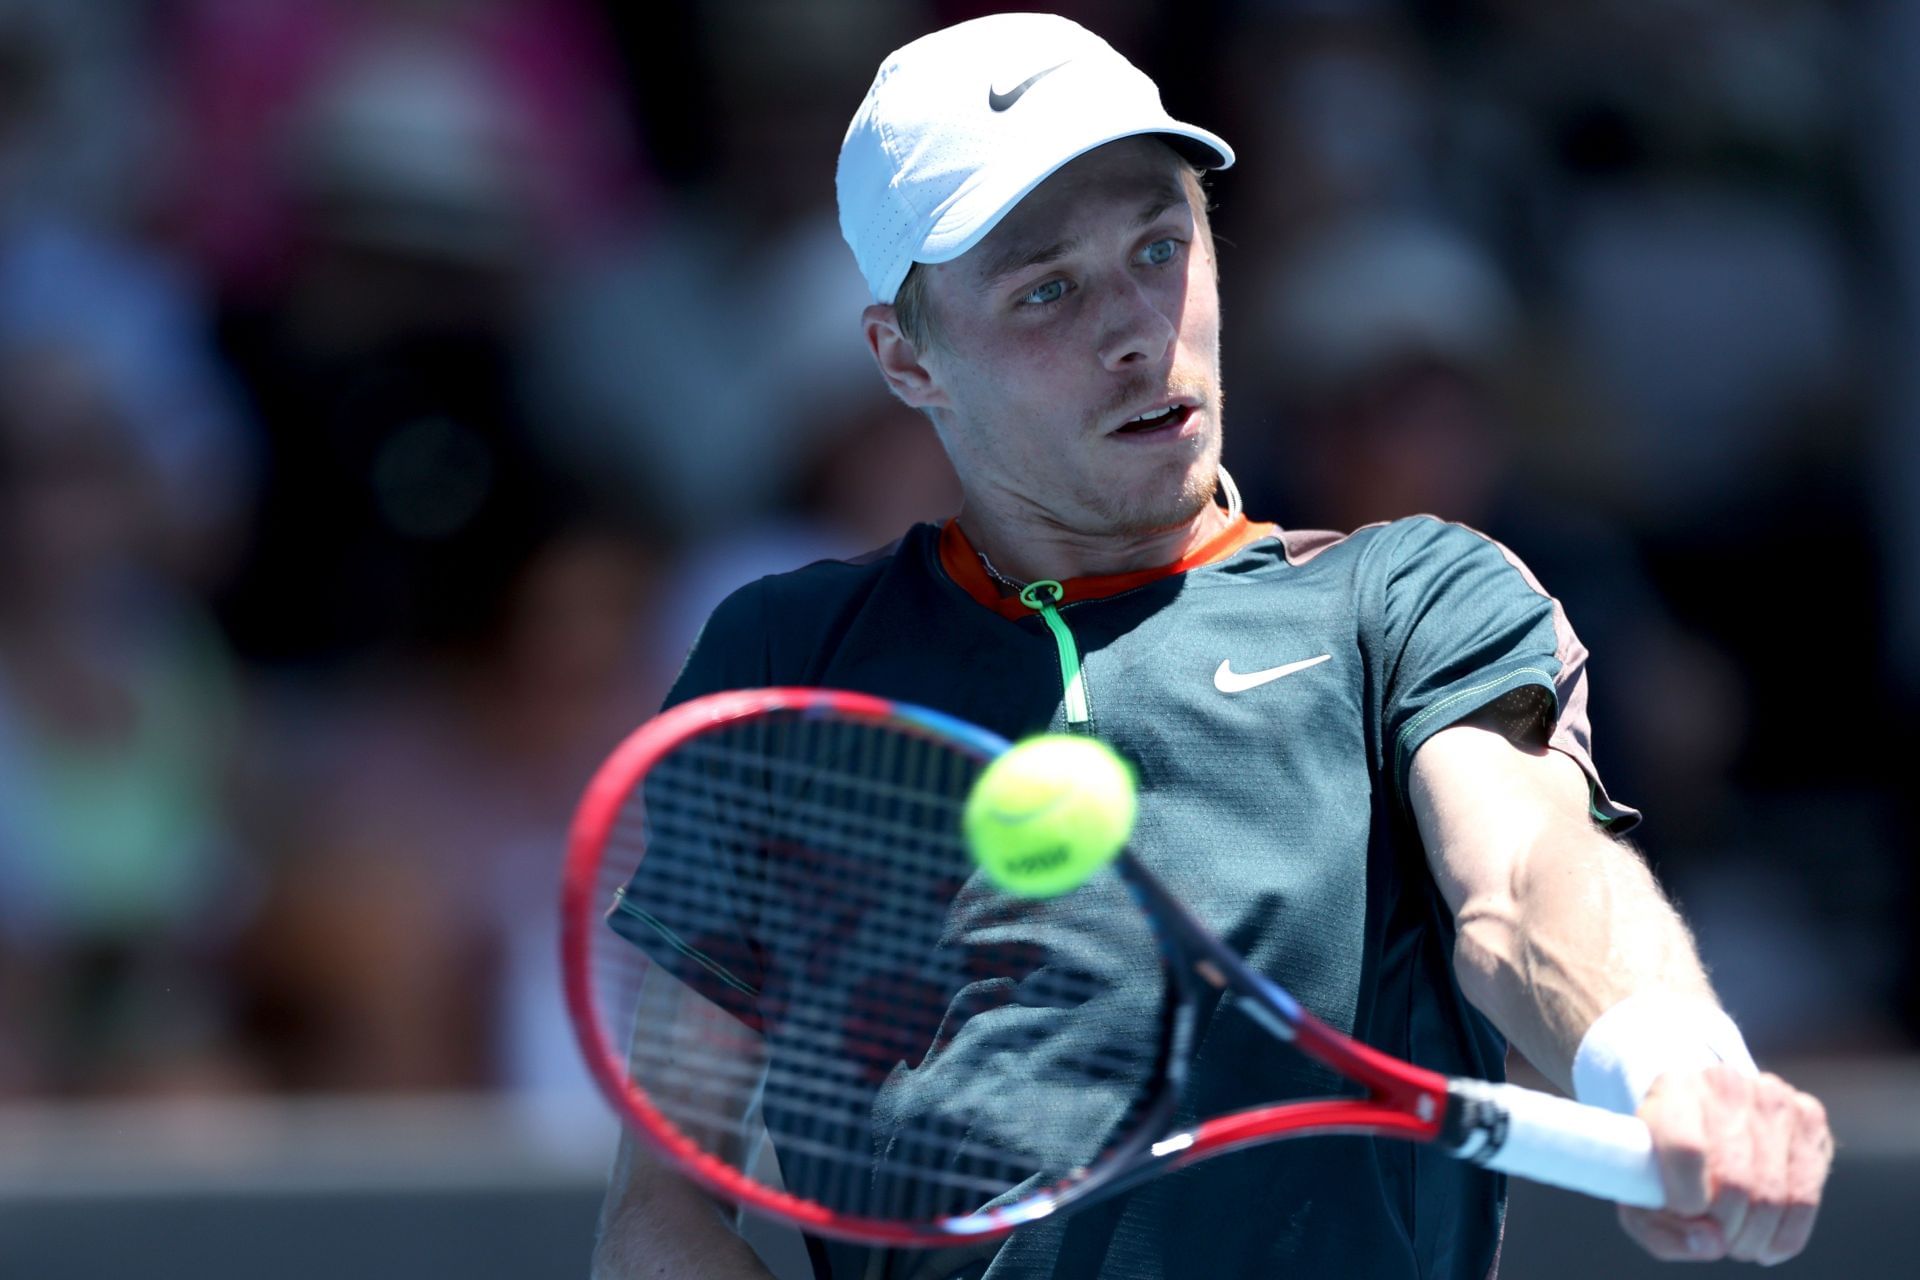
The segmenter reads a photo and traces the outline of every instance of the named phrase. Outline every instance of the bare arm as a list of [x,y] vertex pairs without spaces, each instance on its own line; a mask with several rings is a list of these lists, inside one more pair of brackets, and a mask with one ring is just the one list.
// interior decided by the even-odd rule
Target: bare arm
[[[592,1280],[685,1280],[772,1280],[772,1275],[750,1246],[732,1229],[730,1211],[681,1174],[629,1131],[623,1135],[601,1215],[600,1233],[592,1264]],[[640,999],[650,1007],[643,1025],[670,1030],[635,1046],[632,1067],[636,1076],[671,1115],[676,1103],[691,1104],[702,1114],[745,1117],[751,1106],[751,1089],[719,1092],[711,1079],[700,1082],[697,1098],[661,1070],[671,1062],[673,1044],[699,1039],[710,1045],[714,1036],[739,1036],[743,1060],[751,1060],[758,1038],[690,988],[656,967],[642,981]],[[695,1135],[709,1151],[736,1151],[742,1135],[717,1128]]]
[[628,1136],[624,1137],[602,1213],[600,1236],[593,1258],[592,1280],[680,1280],[695,1276],[715,1280],[772,1280],[772,1274],[748,1245],[734,1232],[723,1207]]
[[1518,748],[1501,734],[1469,723],[1443,730],[1424,745],[1413,761],[1411,790],[1415,813],[1437,881],[1459,927],[1454,969],[1464,992],[1541,1072],[1570,1093],[1573,1056],[1587,1028],[1607,1009],[1634,993],[1664,989],[1719,1009],[1688,931],[1638,856],[1591,824],[1586,776],[1570,757],[1547,748]]
[[[1433,735],[1413,760],[1410,797],[1435,878],[1458,923],[1454,968],[1464,992],[1540,1070],[1565,1088],[1582,1038],[1600,1015],[1629,997],[1663,991],[1714,1016],[1720,1010],[1686,928],[1637,855],[1593,826],[1588,817],[1588,780],[1574,760],[1552,749],[1519,747],[1491,728],[1466,721]],[[1622,1208],[1622,1226],[1648,1251],[1664,1259],[1783,1261],[1801,1252],[1810,1237],[1832,1155],[1832,1140],[1821,1104],[1774,1075],[1747,1076],[1722,1064],[1659,1073],[1637,1110],[1652,1131],[1669,1207],[1661,1212]]]

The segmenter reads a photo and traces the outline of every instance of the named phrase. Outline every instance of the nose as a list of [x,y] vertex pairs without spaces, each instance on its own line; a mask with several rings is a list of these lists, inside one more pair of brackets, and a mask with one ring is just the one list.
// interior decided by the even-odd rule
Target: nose
[[1104,367],[1115,372],[1156,365],[1165,359],[1177,336],[1177,327],[1165,309],[1166,295],[1156,295],[1131,278],[1124,278],[1108,286],[1099,356]]

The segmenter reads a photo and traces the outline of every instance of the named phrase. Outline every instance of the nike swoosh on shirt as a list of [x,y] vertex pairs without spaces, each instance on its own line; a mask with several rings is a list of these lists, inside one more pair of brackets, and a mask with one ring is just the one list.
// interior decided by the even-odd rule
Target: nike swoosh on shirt
[[1243,692],[1330,660],[1332,654],[1323,654],[1316,657],[1282,665],[1261,671],[1243,674],[1233,672],[1230,667],[1230,660],[1223,660],[1214,675],[1214,686],[1222,692],[1231,694]]
[[990,84],[989,99],[990,110],[1001,112],[1011,108],[1027,90],[1041,78],[1064,65],[1063,62],[1035,73],[1013,89],[1004,93],[997,91]]

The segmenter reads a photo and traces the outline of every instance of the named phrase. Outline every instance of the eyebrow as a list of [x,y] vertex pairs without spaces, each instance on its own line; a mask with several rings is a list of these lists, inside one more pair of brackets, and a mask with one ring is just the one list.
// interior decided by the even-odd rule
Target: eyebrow
[[[1058,261],[1080,247],[1080,237],[1069,237],[1061,240],[1037,245],[1030,241],[1012,243],[984,262],[977,276],[983,288],[990,289],[1006,277],[1026,269]],[[1177,180],[1169,179],[1155,185],[1131,224],[1134,230],[1148,226],[1169,209],[1187,203],[1187,193]]]

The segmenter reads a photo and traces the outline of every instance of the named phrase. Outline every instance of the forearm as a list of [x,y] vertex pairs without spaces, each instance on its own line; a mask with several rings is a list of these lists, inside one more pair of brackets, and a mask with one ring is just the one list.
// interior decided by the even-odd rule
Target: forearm
[[706,1280],[772,1280],[771,1272],[732,1228],[722,1207],[712,1198],[627,1140],[623,1145],[605,1205],[591,1272],[593,1280],[670,1280],[695,1276]]
[[1410,797],[1433,873],[1458,925],[1454,963],[1463,991],[1540,1070],[1587,1102],[1638,1115],[1650,1133],[1668,1207],[1660,1211],[1621,1209],[1625,1229],[1656,1257],[1781,1262],[1805,1248],[1831,1159],[1831,1134],[1819,1102],[1772,1075],[1757,1072],[1738,1034],[1712,995],[1690,935],[1638,856],[1593,827],[1587,816],[1587,779],[1573,760],[1547,748],[1519,746],[1481,725],[1462,723],[1435,734],[1415,757]]
[[1703,1017],[1718,1008],[1688,931],[1637,854],[1593,825],[1587,815],[1587,778],[1572,758],[1543,747],[1519,748],[1495,732],[1464,724],[1439,733],[1415,759],[1412,800],[1433,868],[1458,925],[1453,964],[1464,993],[1538,1069],[1564,1088],[1571,1085],[1574,1054],[1597,1018],[1630,996],[1657,991],[1700,1002]]
[[1583,823],[1559,822],[1546,824],[1513,859],[1506,891],[1483,894],[1462,904],[1454,963],[1463,990],[1538,1070],[1564,1088],[1571,1088],[1573,1058],[1582,1038],[1600,1015],[1630,996],[1658,991],[1701,1001],[1703,1014],[1718,1007],[1689,933],[1636,852]]

